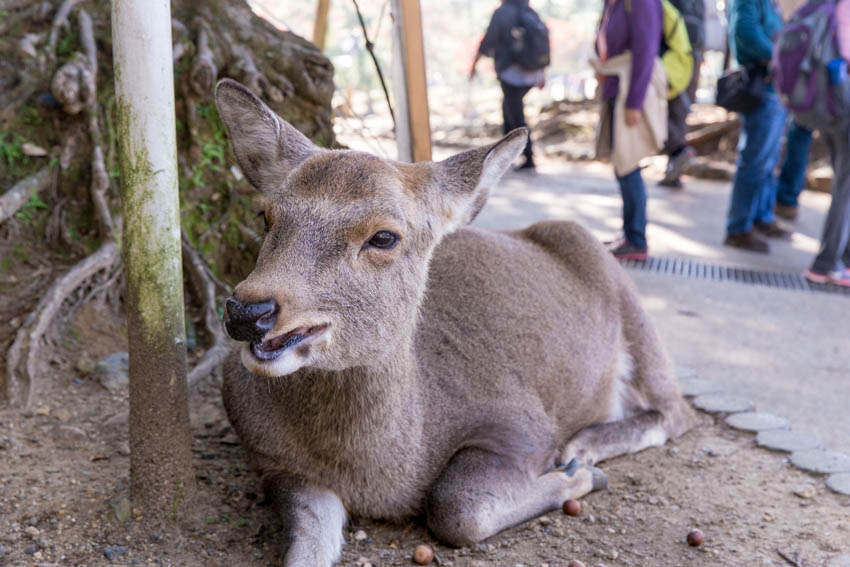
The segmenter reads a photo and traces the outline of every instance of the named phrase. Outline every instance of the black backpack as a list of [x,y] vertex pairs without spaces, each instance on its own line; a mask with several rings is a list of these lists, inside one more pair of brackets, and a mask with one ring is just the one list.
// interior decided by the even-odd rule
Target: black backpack
[[671,0],[671,2],[680,12],[685,22],[692,48],[699,49],[703,48],[705,44],[705,0]]
[[533,71],[545,68],[550,64],[550,53],[549,30],[536,12],[528,6],[518,7],[516,25],[511,28],[511,49],[513,62],[525,69]]

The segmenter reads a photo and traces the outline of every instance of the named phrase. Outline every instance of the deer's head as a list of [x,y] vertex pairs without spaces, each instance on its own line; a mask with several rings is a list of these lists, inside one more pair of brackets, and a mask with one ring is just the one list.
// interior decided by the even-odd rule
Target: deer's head
[[254,270],[236,289],[225,305],[225,327],[232,338],[245,342],[241,361],[253,373],[269,377],[285,376],[303,367],[337,370],[369,364],[410,345],[420,303],[425,290],[431,254],[443,236],[472,221],[487,199],[488,193],[525,146],[527,130],[514,131],[492,146],[471,150],[438,163],[403,164],[355,151],[332,151],[318,148],[238,82],[225,79],[216,86],[216,105],[229,132],[236,160],[251,184],[262,194],[267,232]]

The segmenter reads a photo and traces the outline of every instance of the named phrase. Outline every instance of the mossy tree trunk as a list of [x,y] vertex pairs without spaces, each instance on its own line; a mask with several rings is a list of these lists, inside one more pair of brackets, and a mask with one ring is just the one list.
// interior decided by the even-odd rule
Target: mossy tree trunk
[[127,287],[126,306],[128,321],[130,372],[130,402],[129,431],[131,454],[131,488],[134,502],[144,508],[146,515],[164,519],[181,514],[184,503],[190,501],[195,488],[188,409],[185,330],[183,294],[171,32],[169,0],[112,0],[112,23],[119,162],[121,166],[121,197],[124,225],[122,244]]

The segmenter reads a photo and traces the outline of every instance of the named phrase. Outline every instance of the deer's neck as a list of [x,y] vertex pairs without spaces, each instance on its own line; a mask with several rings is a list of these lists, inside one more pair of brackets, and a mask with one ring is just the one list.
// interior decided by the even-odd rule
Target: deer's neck
[[421,434],[423,407],[421,396],[418,366],[412,352],[407,351],[382,359],[369,366],[355,367],[336,372],[309,370],[298,378],[299,392],[291,392],[290,407],[301,414],[300,424],[307,427],[313,440],[329,450],[361,450],[370,445],[384,446],[398,442],[410,443]]

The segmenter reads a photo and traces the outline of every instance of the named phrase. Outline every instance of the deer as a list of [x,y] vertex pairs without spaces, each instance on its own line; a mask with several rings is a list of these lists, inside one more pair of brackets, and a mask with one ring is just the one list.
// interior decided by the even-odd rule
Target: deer
[[527,142],[528,129],[514,130],[495,143],[436,162],[401,163],[358,151],[319,148],[237,81],[222,79],[216,86],[215,101],[240,169],[259,194],[267,229],[253,270],[224,302],[224,327],[236,346],[223,368],[222,397],[227,414],[261,480],[266,498],[281,516],[283,564],[292,567],[330,566],[340,559],[347,517],[400,521],[420,517],[437,539],[451,546],[468,546],[560,507],[565,502],[608,487],[598,462],[663,444],[694,426],[696,416],[681,395],[668,358],[626,272],[592,233],[575,222],[543,221],[518,231],[492,232],[469,226]]

